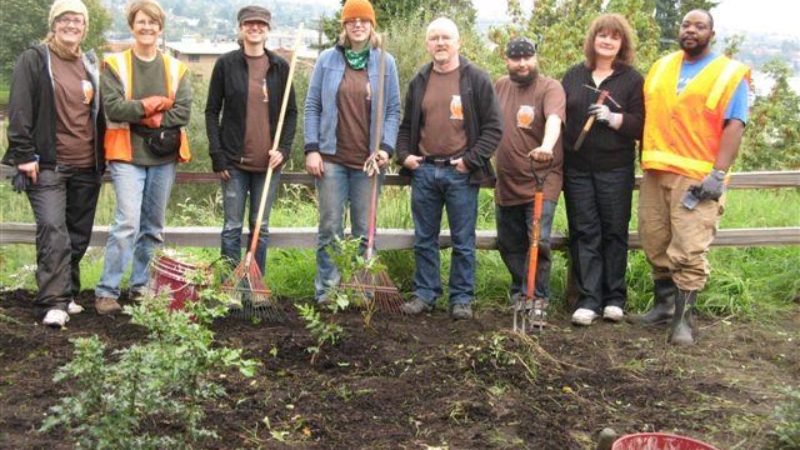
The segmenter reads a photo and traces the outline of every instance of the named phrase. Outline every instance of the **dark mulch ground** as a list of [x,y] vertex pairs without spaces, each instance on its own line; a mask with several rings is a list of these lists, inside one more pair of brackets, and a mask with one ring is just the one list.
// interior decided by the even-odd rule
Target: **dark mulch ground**
[[[380,316],[374,320],[374,330],[364,330],[358,311],[342,314],[341,321],[349,334],[339,346],[327,348],[313,366],[305,349],[313,341],[295,314],[282,325],[259,324],[224,319],[214,325],[220,343],[245,349],[245,355],[264,363],[257,377],[249,380],[233,373],[225,379],[228,399],[208,408],[208,425],[217,429],[221,437],[207,448],[319,448],[420,449],[438,446],[453,449],[511,448],[550,449],[590,449],[597,432],[607,425],[623,433],[654,430],[689,435],[725,449],[770,449],[770,412],[783,398],[779,387],[797,383],[800,372],[800,309],[769,325],[702,320],[699,345],[679,350],[664,344],[665,330],[602,323],[585,330],[571,327],[563,317],[536,339],[524,341],[507,334],[512,315],[504,311],[479,311],[476,321],[454,322],[442,311],[418,318]],[[71,319],[68,329],[59,332],[38,325],[29,292],[0,292],[0,312],[20,322],[0,321],[0,448],[71,448],[58,434],[43,435],[36,431],[49,407],[69,388],[51,383],[55,369],[69,360],[72,350],[69,338],[97,334],[114,348],[126,346],[145,336],[142,329],[121,318],[98,317],[91,309]],[[535,382],[519,362],[512,365],[497,355],[498,340],[504,349],[527,357]],[[79,300],[87,306],[92,296],[86,291]]]

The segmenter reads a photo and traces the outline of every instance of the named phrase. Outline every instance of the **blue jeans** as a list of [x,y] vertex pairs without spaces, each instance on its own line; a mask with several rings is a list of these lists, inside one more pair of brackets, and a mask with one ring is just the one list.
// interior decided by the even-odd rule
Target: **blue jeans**
[[411,207],[415,228],[415,239],[414,250],[415,254],[414,295],[421,300],[432,306],[443,291],[440,276],[440,268],[439,237],[441,226],[443,206],[446,210],[452,239],[452,251],[449,282],[449,301],[451,305],[460,304],[469,304],[474,296],[475,272],[475,252],[478,186],[469,183],[469,174],[458,173],[453,166],[438,167],[433,164],[424,163],[412,173],[412,185]]
[[361,254],[366,251],[369,207],[371,192],[371,179],[360,169],[352,169],[339,164],[324,162],[324,175],[315,181],[319,207],[319,222],[316,257],[317,271],[315,279],[315,299],[320,300],[329,288],[338,286],[341,278],[338,270],[330,254],[331,251],[336,251],[336,240],[344,237],[344,214],[348,201],[350,209],[351,235],[362,239]]
[[[527,292],[527,279],[532,218],[533,202],[510,206],[496,205],[497,242],[500,255],[511,275],[510,296],[521,292],[524,296]],[[536,298],[542,298],[549,299],[549,281],[551,261],[550,235],[557,202],[547,200],[543,201],[542,215],[540,221],[540,237],[538,245],[538,256],[534,294]]]
[[109,168],[116,195],[116,207],[114,221],[107,241],[103,273],[95,291],[96,296],[118,298],[120,294],[120,283],[132,257],[133,267],[129,283],[131,290],[135,291],[144,289],[148,281],[148,267],[156,248],[164,242],[162,231],[166,221],[166,208],[175,178],[176,166],[174,162],[156,166],[142,166],[118,162],[110,162]]
[[[250,202],[248,223],[251,237],[256,224],[259,206],[266,176],[266,173],[253,172],[241,170],[232,167],[227,169],[230,176],[230,180],[222,182],[224,219],[223,228],[221,234],[221,254],[234,268],[241,259],[241,239],[245,206],[249,195]],[[265,265],[269,235],[268,227],[271,208],[275,198],[280,178],[280,170],[273,172],[268,191],[268,196],[266,204],[258,243],[255,254],[255,259],[262,274],[265,274]],[[248,239],[248,248],[252,241]]]

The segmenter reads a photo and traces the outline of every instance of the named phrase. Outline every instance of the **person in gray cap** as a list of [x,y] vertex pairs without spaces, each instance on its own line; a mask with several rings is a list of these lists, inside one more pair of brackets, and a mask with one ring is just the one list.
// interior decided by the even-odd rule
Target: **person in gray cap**
[[511,275],[510,295],[513,302],[524,300],[526,293],[526,278],[532,221],[533,200],[538,180],[543,181],[544,198],[538,247],[538,262],[534,294],[536,300],[545,308],[549,299],[550,249],[550,233],[554,214],[562,185],[562,160],[561,126],[565,118],[565,95],[560,82],[539,74],[535,44],[527,38],[517,37],[508,42],[505,59],[508,75],[500,78],[495,84],[498,101],[505,126],[502,139],[496,153],[497,182],[495,193],[498,246],[501,257]]
[[250,197],[249,224],[251,234],[257,220],[258,205],[263,191],[267,168],[273,167],[273,175],[270,182],[268,199],[255,256],[260,270],[265,273],[266,251],[269,237],[268,228],[270,211],[280,179],[280,168],[289,157],[295,132],[297,113],[294,90],[291,90],[281,138],[276,151],[272,149],[290,65],[282,58],[265,47],[271,24],[271,12],[260,6],[253,5],[242,7],[238,13],[240,49],[229,52],[218,59],[212,73],[205,112],[208,141],[213,171],[218,174],[222,183],[224,220],[221,236],[221,254],[233,268],[241,258],[241,239],[246,201]]

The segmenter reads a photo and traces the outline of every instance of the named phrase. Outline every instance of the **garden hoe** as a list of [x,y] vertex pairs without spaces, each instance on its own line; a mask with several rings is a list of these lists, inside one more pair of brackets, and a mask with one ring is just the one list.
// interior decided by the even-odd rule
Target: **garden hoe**
[[540,331],[547,325],[547,300],[542,298],[535,298],[535,287],[538,264],[539,242],[540,236],[544,194],[543,190],[546,177],[552,164],[552,159],[543,177],[538,176],[535,169],[535,164],[531,162],[531,168],[536,183],[534,195],[534,206],[532,212],[531,230],[529,252],[528,269],[526,283],[526,294],[524,300],[519,295],[513,307],[514,312],[513,327],[513,332],[527,333],[526,322],[526,316],[530,315],[530,324],[534,327],[538,327]]
[[[273,171],[272,167],[268,167],[260,200],[255,228],[251,229],[251,239],[249,248],[243,261],[235,268],[231,277],[223,283],[222,289],[232,296],[230,309],[233,316],[247,319],[256,318],[279,322],[285,318],[284,312],[272,297],[271,291],[263,281],[263,275],[254,257],[258,243]],[[303,28],[302,23],[297,30],[295,42],[278,122],[273,142],[272,150],[277,150],[283,129],[284,121],[292,86],[297,57],[297,53]]]
[[[365,163],[363,169],[371,178],[371,195],[368,216],[367,246],[365,255],[365,259],[368,263],[373,257],[374,242],[376,230],[378,193],[378,179],[380,175],[380,169],[377,158],[382,136],[383,111],[384,107],[385,64],[385,35],[380,41],[380,55],[378,89],[376,104],[377,113],[376,118],[376,130],[372,153]],[[403,299],[398,289],[386,272],[382,270],[376,274],[364,269],[353,276],[353,279],[346,283],[342,283],[342,287],[349,288],[363,294],[365,302],[374,302],[368,308],[374,305],[377,309],[399,314],[403,303]]]

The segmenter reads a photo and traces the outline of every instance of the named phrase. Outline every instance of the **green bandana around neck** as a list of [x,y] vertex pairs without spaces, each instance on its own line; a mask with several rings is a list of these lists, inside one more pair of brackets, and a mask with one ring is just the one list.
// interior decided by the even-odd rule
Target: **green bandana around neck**
[[355,70],[361,70],[365,68],[369,55],[370,48],[368,47],[363,50],[359,52],[346,48],[344,50],[345,57],[349,66]]

